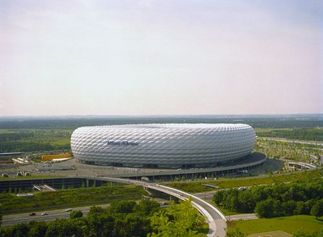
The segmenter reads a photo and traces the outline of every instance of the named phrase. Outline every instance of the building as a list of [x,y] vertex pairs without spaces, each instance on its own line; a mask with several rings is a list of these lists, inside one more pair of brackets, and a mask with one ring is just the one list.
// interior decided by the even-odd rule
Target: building
[[80,162],[90,164],[120,166],[141,167],[168,168],[214,167],[229,162],[235,161],[247,156],[252,150],[255,143],[255,131],[251,126],[244,124],[136,124],[132,125],[120,125],[102,126],[80,127],[73,132],[71,139],[71,146],[73,154]]

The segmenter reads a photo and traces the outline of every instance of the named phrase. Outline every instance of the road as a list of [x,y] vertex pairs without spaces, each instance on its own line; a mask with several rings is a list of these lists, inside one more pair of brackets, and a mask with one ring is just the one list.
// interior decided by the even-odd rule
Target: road
[[[58,219],[62,219],[69,218],[70,214],[70,212],[74,210],[78,210],[82,211],[83,215],[87,215],[91,207],[95,206],[105,208],[109,206],[111,204],[97,204],[99,205],[94,205],[88,206],[78,207],[59,209],[34,212],[35,214],[34,216],[30,216],[31,212],[25,213],[21,213],[8,215],[4,215],[2,220],[2,224],[3,226],[7,226],[16,224],[21,223],[28,223],[32,221],[52,221]],[[160,203],[164,203],[165,200],[156,198],[155,200]],[[46,213],[46,216],[41,214]],[[71,209],[68,212],[67,209]]]
[[195,193],[194,196],[201,198],[206,201],[208,202],[212,202],[211,201],[215,193],[219,191],[217,190],[213,191],[205,192],[198,193]]
[[[209,203],[194,195],[169,187],[162,185],[140,181],[134,180],[117,178],[105,177],[97,177],[95,178],[107,181],[122,183],[139,185],[145,188],[162,192],[177,198],[183,200],[191,199],[192,204],[207,220],[209,226],[209,230],[208,237],[225,237],[227,225],[226,224],[226,217],[215,207]],[[35,211],[36,215],[30,217],[30,213],[26,213],[9,215],[3,215],[2,225],[5,226],[20,223],[24,223],[32,221],[47,221],[69,217],[70,213],[65,210],[67,209],[59,209],[57,210],[46,211],[46,215],[42,215],[44,212],[36,212]],[[91,206],[84,207],[73,208],[73,210],[81,210],[85,215],[88,213]],[[97,206],[107,207],[109,204],[99,205]]]
[[96,179],[106,180],[107,181],[123,183],[139,185],[149,189],[156,190],[165,193],[183,200],[191,199],[193,205],[202,215],[206,217],[209,226],[209,230],[208,237],[226,237],[226,228],[227,228],[225,216],[214,206],[198,197],[188,193],[169,187],[162,185],[140,181],[134,180],[117,178],[105,177],[100,177]]
[[[66,208],[64,209],[59,209],[47,211],[37,212],[33,212],[37,215],[31,216],[30,217],[30,212],[28,213],[24,213],[8,215],[4,215],[2,221],[2,225],[5,226],[21,223],[27,223],[33,221],[51,221],[57,219],[69,218],[70,213]],[[73,210],[80,210],[85,216],[89,211],[91,207],[92,206],[83,206],[85,207],[80,207],[70,208]],[[105,207],[109,206],[109,204],[105,204],[101,205],[97,205],[95,206]],[[47,213],[47,215],[42,215],[42,213]]]

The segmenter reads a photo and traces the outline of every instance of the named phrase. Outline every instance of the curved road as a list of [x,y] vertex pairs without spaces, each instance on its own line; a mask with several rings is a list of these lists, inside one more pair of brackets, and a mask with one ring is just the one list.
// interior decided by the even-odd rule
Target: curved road
[[117,178],[105,177],[96,177],[96,179],[114,182],[122,183],[139,185],[145,188],[156,190],[170,195],[178,198],[182,200],[191,199],[193,205],[200,213],[206,217],[209,226],[209,230],[208,237],[226,237],[226,227],[227,229],[226,221],[226,217],[216,208],[207,202],[198,197],[188,193],[169,187],[162,185],[140,181],[134,180]]

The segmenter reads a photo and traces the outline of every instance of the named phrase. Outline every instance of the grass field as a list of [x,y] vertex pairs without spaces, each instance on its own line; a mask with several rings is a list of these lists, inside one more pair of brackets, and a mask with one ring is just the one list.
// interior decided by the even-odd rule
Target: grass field
[[323,175],[323,169],[321,169],[310,171],[295,172],[291,173],[274,175],[242,178],[220,178],[216,180],[210,180],[188,181],[165,182],[164,184],[184,191],[193,193],[204,192],[212,190],[213,189],[204,185],[207,184],[211,184],[216,186],[220,188],[231,188],[245,186],[263,185],[277,183],[299,181],[304,181],[317,178],[321,178]]
[[18,197],[14,194],[6,193],[0,193],[0,211],[4,214],[21,213],[25,212],[45,210],[79,206],[84,206],[98,204],[108,203],[119,200],[140,200],[146,193],[142,187],[131,185],[119,185],[115,186],[105,186],[89,188],[84,188],[61,190],[54,192],[40,192],[34,193],[34,196],[30,197]]
[[41,151],[64,150],[70,150],[70,137],[73,130],[71,129],[0,129],[0,152],[20,152],[18,151],[27,152],[35,151],[39,152]]
[[288,233],[293,234],[300,231],[304,232],[309,233],[320,231],[323,229],[323,220],[317,220],[314,216],[298,215],[299,216],[294,216],[274,218],[267,219],[261,218],[262,219],[239,221],[235,221],[228,223],[228,230],[231,231],[238,229],[246,235],[264,232],[275,231],[284,231]]
[[292,237],[292,235],[286,232],[282,231],[271,231],[267,232],[264,232],[248,235],[248,237]]

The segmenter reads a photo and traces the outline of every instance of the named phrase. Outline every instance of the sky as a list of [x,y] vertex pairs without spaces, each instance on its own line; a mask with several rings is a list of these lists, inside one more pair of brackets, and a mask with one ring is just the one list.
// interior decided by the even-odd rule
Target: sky
[[46,1],[36,0],[0,0],[0,116],[31,115],[182,115],[214,114],[270,114],[323,113],[323,31],[323,0],[242,0],[135,0],[123,1],[73,0],[69,1],[61,0]]

